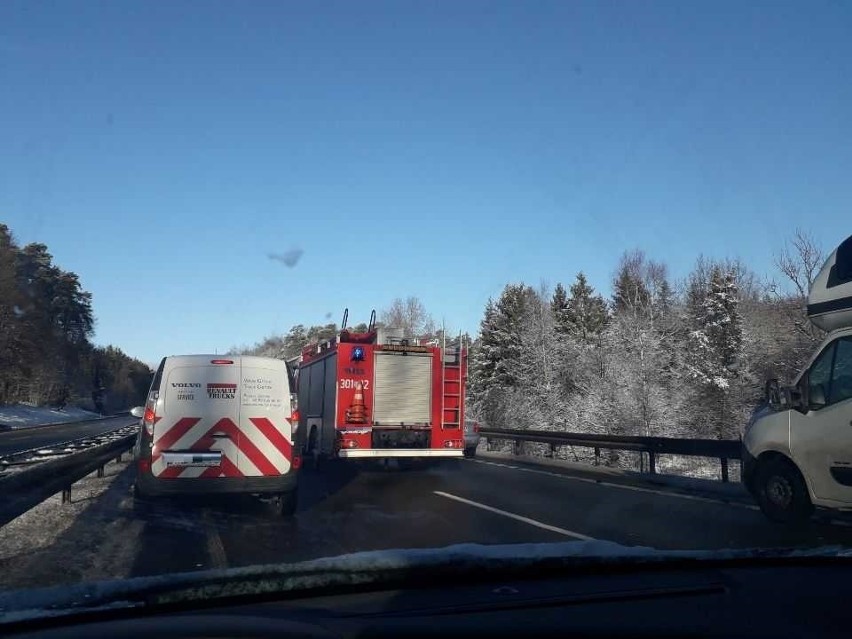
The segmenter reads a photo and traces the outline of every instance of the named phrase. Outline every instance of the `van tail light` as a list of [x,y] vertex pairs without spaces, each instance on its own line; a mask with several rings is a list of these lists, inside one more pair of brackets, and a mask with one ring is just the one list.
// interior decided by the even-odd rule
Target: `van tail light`
[[291,462],[293,470],[298,470],[302,465],[302,457],[298,455],[297,455],[292,458],[292,462]]
[[148,436],[153,436],[154,424],[156,419],[156,415],[155,410],[151,407],[146,407],[145,412],[143,418],[143,422],[146,432]]
[[148,395],[142,420],[145,431],[148,436],[153,436],[154,425],[157,421],[156,410],[156,405],[159,398],[159,391],[151,391]]
[[214,359],[210,361],[210,363],[216,365],[231,365],[234,363],[233,360],[225,359]]
[[294,432],[299,428],[300,415],[298,410],[294,410],[290,417],[287,418]]
[[138,472],[143,473],[147,473],[151,471],[151,460],[145,457],[138,459],[137,468]]

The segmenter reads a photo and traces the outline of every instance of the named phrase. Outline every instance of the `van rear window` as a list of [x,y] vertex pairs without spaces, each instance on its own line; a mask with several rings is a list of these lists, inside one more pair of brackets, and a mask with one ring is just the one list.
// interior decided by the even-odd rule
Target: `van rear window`
[[296,384],[296,372],[290,364],[285,362],[287,372],[289,388],[290,388],[291,392],[295,392],[297,387]]
[[160,363],[158,368],[152,381],[150,392],[158,392],[160,389],[166,358],[163,358]]
[[843,241],[838,248],[836,254],[835,263],[831,268],[829,275],[827,286],[829,288],[850,282],[852,279],[852,236]]

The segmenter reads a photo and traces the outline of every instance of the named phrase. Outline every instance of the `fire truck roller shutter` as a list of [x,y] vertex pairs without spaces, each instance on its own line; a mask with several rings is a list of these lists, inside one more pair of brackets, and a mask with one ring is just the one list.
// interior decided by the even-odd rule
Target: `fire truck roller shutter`
[[391,426],[429,424],[431,420],[432,376],[432,357],[430,353],[420,353],[410,352],[404,353],[376,351],[374,364],[375,384],[373,397],[374,405],[374,422],[376,426]]

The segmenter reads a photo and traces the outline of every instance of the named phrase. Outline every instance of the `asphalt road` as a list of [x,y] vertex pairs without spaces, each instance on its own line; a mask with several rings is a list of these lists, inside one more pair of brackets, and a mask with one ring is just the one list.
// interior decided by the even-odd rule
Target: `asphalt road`
[[108,419],[86,422],[59,424],[34,428],[12,430],[0,432],[0,456],[28,449],[46,447],[71,440],[106,433],[139,421],[135,418],[128,416],[123,416]]
[[[308,470],[301,474],[299,510],[291,520],[274,516],[270,505],[252,497],[161,499],[135,503],[131,493],[134,469],[128,463],[109,465],[107,487],[95,497],[77,497],[75,517],[49,545],[36,551],[24,552],[0,561],[7,585],[30,587],[111,578],[294,561],[367,550],[441,546],[469,542],[488,544],[596,539],[662,549],[707,549],[852,545],[851,527],[816,522],[796,531],[768,522],[746,496],[698,494],[677,486],[669,488],[635,478],[616,478],[590,470],[562,469],[477,458],[447,461],[422,470],[360,469],[341,463],[322,472]],[[53,505],[38,517],[62,517],[68,506]],[[40,520],[40,529],[52,526],[47,520]]]

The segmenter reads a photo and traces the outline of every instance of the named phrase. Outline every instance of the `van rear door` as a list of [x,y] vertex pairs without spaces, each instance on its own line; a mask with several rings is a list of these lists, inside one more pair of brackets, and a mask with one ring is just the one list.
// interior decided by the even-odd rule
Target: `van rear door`
[[211,478],[241,476],[241,441],[238,387],[240,371],[239,358],[227,359],[215,359],[208,357],[175,357],[168,361],[160,391],[161,411],[154,427],[152,465],[152,473],[159,479],[200,477]]
[[291,405],[289,379],[286,362],[269,358],[242,356],[240,415],[241,446],[240,469],[244,476],[276,476],[285,474],[290,471],[293,455],[293,428],[289,420],[291,416]]

